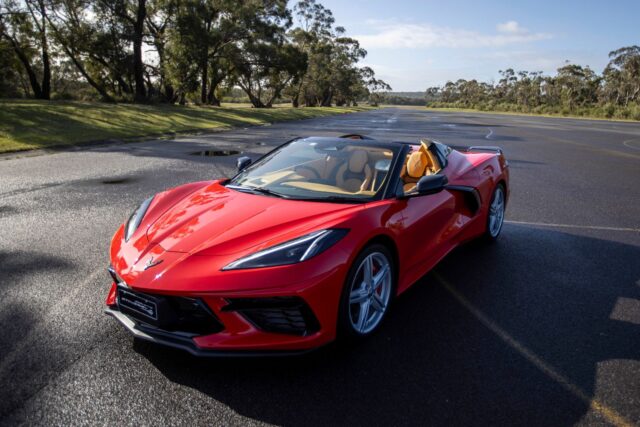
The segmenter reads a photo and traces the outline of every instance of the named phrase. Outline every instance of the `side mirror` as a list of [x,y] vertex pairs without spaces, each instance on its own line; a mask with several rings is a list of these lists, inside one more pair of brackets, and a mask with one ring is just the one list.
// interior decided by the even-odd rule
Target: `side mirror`
[[448,179],[446,175],[438,174],[433,175],[429,175],[421,177],[416,186],[417,193],[421,195],[425,195],[434,194],[442,191],[448,183]]
[[247,168],[252,162],[252,161],[248,156],[244,156],[237,159],[237,171],[240,172]]

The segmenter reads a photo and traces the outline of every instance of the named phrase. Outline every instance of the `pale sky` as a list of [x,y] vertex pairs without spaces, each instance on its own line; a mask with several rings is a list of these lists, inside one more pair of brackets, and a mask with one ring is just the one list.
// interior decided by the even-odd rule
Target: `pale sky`
[[542,0],[534,1],[462,0],[440,1],[416,0],[320,0],[321,3],[333,11],[337,24],[346,27],[348,36],[357,38],[369,54],[362,64],[372,66],[378,76],[392,85],[394,91],[422,91],[431,86],[444,84],[448,80],[475,78],[482,81],[498,80],[498,70],[510,67],[519,70],[553,72],[567,60],[590,67],[600,73],[607,63],[609,52],[623,46],[640,45],[640,0],[584,1]]

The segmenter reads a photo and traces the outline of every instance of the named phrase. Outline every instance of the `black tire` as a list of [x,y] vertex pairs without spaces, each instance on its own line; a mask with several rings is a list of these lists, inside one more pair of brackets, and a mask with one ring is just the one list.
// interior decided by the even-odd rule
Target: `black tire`
[[[388,312],[389,306],[395,295],[397,287],[396,270],[396,266],[391,252],[385,245],[379,244],[373,244],[368,246],[357,256],[349,270],[344,284],[339,306],[338,314],[337,333],[338,339],[345,341],[354,341],[368,336],[376,332],[382,323]],[[352,315],[351,310],[350,297],[356,274],[358,274],[361,264],[373,253],[376,259],[380,255],[385,257],[390,267],[390,281],[389,296],[383,312],[373,329],[362,332],[356,329],[353,324],[351,319]]]
[[[504,223],[504,216],[506,208],[506,191],[504,186],[501,182],[494,188],[490,202],[489,209],[487,216],[485,230],[484,234],[482,236],[482,240],[488,243],[492,243],[496,241],[499,237]],[[497,229],[493,226],[492,221],[492,214],[491,210],[496,200],[500,193],[502,198],[502,215],[500,220]]]

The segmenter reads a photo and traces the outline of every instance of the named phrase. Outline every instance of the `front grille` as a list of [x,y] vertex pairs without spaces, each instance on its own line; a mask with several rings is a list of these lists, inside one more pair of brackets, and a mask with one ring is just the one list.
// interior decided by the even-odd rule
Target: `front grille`
[[296,297],[272,297],[270,298],[236,298],[228,299],[229,304],[222,309],[224,311],[235,311],[241,314],[254,325],[263,331],[304,336],[317,332],[320,328],[319,322],[310,308],[302,298]]
[[[134,291],[129,288],[118,288],[118,310],[139,321],[168,332],[182,332],[195,335],[206,335],[219,332],[224,329],[223,325],[204,302],[198,298],[192,298],[143,293]],[[137,303],[133,297],[139,297]],[[132,299],[136,304],[131,305]]]

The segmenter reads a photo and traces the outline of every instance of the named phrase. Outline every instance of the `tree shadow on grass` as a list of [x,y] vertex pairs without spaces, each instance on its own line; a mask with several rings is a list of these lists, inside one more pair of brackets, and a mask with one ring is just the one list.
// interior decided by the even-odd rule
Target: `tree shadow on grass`
[[[429,274],[397,300],[378,334],[353,346],[331,345],[305,357],[276,359],[204,360],[173,350],[138,341],[133,348],[151,361],[170,380],[196,389],[249,418],[282,425],[451,424],[470,425],[522,424],[535,425],[569,425],[578,422],[589,410],[589,404],[571,393],[479,321],[442,286],[434,274]],[[618,298],[640,298],[640,289],[635,284],[640,277],[640,247],[623,243],[507,224],[501,241],[490,247],[468,244],[448,256],[436,269],[467,300],[519,343],[573,382],[589,396],[594,394],[598,362],[614,359],[639,359],[638,325],[609,318]]]
[[199,108],[164,105],[118,105],[94,103],[74,103],[66,102],[49,103],[25,102],[3,104],[0,113],[0,131],[10,136],[10,140],[24,148],[50,148],[110,139],[144,137],[153,138],[164,134],[184,131],[207,130],[237,126],[245,126],[287,120],[297,120],[335,115],[337,110],[325,109],[277,109],[221,108]]

